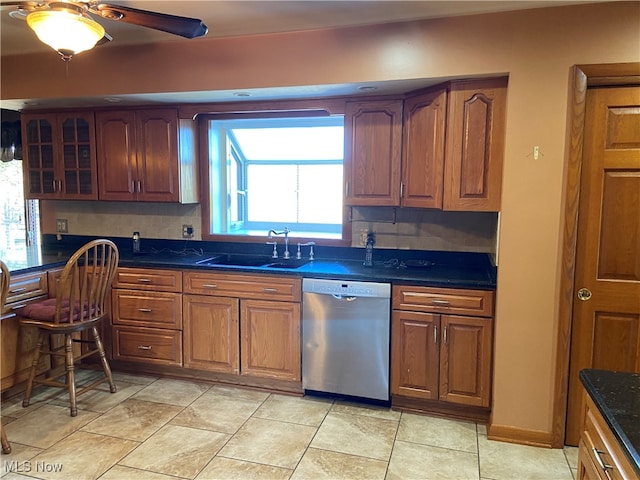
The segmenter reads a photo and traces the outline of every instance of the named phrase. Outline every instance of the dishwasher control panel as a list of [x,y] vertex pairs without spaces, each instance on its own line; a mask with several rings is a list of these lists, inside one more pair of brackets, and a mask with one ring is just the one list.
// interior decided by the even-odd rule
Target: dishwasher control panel
[[303,279],[302,291],[309,293],[364,297],[390,298],[391,290],[391,285],[388,283],[381,283],[350,281],[315,279]]

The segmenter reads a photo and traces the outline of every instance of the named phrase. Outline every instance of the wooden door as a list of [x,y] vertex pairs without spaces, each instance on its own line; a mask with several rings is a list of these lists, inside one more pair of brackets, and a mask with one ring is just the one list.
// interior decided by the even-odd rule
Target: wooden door
[[402,145],[402,117],[403,105],[401,100],[382,100],[376,101],[347,102],[345,113],[345,205],[397,206],[400,204],[400,172]]
[[577,445],[584,410],[582,389],[578,376],[580,370],[587,368],[640,372],[640,87],[592,88],[587,94],[576,257],[575,294],[572,322],[566,440],[568,445]]
[[235,298],[194,295],[184,295],[183,304],[184,312],[183,316],[184,324],[183,336],[184,340],[184,367],[218,372],[235,374],[239,374],[239,300]]
[[96,135],[97,157],[100,172],[99,179],[99,200],[135,200],[138,188],[135,128],[135,115],[133,111],[107,111],[96,113]]
[[426,399],[438,399],[439,345],[439,315],[423,313],[394,310],[392,314],[391,383],[391,394]]
[[488,408],[490,399],[492,348],[492,320],[488,318],[482,318],[447,315],[442,315],[441,324],[440,377],[440,400],[455,403]]
[[282,380],[295,381],[301,381],[301,347],[300,324],[300,303],[279,302],[256,300],[241,300],[241,374]]
[[178,121],[176,109],[153,109],[138,111],[136,124],[137,132],[137,163],[138,187],[138,200],[175,202],[179,200],[178,135]]
[[458,211],[500,211],[505,131],[505,117],[507,86],[506,78],[453,82],[448,100],[446,153],[443,209]]
[[442,208],[444,163],[445,128],[447,93],[445,88],[410,96],[405,100],[404,109],[402,177],[401,205],[407,207],[430,208]]

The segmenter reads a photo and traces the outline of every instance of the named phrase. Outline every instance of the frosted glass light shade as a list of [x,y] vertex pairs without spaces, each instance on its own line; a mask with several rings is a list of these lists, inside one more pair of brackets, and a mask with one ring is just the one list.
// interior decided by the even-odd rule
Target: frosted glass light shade
[[105,30],[101,25],[89,18],[79,13],[66,11],[46,10],[30,12],[26,19],[28,25],[36,34],[41,41],[60,53],[64,58],[92,48],[105,34]]

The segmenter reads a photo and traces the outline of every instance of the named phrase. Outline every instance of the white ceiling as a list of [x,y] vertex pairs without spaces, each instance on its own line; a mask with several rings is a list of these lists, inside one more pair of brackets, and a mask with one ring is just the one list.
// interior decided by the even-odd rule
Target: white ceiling
[[[133,8],[202,19],[209,28],[208,37],[224,37],[386,23],[422,19],[465,15],[583,3],[591,3],[604,0],[573,0],[499,1],[373,0],[345,1],[341,0],[318,1],[306,0],[285,1],[275,0],[214,0],[186,1],[154,0],[124,1],[112,0],[112,4],[127,6]],[[47,46],[41,43],[23,20],[9,15],[16,7],[2,6],[0,10],[0,54],[4,56],[24,53],[45,52],[55,53]],[[181,39],[173,35],[147,28],[101,18],[101,22],[114,41],[97,48],[111,48],[119,45],[151,43]],[[324,87],[326,91],[318,91],[317,87],[310,86],[293,91],[284,91],[276,89],[251,93],[251,99],[280,98],[297,98],[306,96],[345,95],[357,92],[357,86],[336,85]],[[21,109],[29,105],[38,108],[66,106],[95,106],[105,103],[105,99],[54,99],[45,104],[33,99],[0,102],[3,108]],[[168,101],[161,93],[144,98],[124,96],[118,100],[124,103],[153,103]],[[376,85],[380,93],[394,93],[411,89],[412,85],[398,84]],[[175,102],[197,102],[201,96],[196,92],[170,97]],[[234,92],[206,92],[209,101],[229,100]]]

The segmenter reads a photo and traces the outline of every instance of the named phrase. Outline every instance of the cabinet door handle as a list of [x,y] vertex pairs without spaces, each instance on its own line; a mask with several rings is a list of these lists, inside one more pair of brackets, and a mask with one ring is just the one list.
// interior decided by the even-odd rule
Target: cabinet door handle
[[138,278],[137,281],[141,283],[151,283],[151,279],[145,278]]
[[137,182],[137,192],[140,193],[141,191],[141,182],[139,179]]
[[58,191],[57,190],[56,180],[54,180],[56,179],[52,180],[52,187],[54,192]]
[[437,326],[434,326],[434,335],[433,333],[434,340],[434,344],[437,344],[438,342],[438,330]]
[[606,454],[607,452],[597,450],[597,448],[593,447],[592,446],[592,450],[599,466],[603,471],[607,477],[607,478],[611,478],[609,474],[608,470],[616,468],[612,465],[606,464],[601,457],[602,454]]
[[273,288],[263,288],[263,292],[268,293],[277,293],[278,291],[277,289]]
[[218,284],[203,284],[203,287],[206,288],[218,288],[217,285]]
[[349,198],[350,182],[346,182],[345,191],[345,197]]
[[148,308],[139,308],[138,310],[139,312],[148,313],[152,312],[152,309]]
[[403,198],[404,196],[404,184],[402,181],[400,184],[400,198]]
[[152,349],[152,347],[147,345],[138,345],[137,349],[138,348],[140,350],[144,350],[148,351]]
[[448,300],[434,299],[430,302],[435,305],[447,306],[451,303]]
[[447,327],[446,325],[443,329],[443,343],[446,344],[447,344]]

